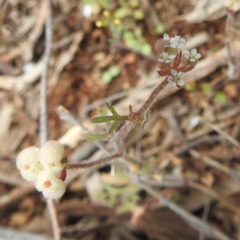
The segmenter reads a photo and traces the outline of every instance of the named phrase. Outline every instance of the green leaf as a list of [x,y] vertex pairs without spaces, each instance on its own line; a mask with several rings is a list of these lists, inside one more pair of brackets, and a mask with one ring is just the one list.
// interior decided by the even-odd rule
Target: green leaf
[[131,8],[135,8],[139,7],[140,3],[139,4],[139,0],[128,0],[128,4]]
[[107,107],[113,115],[114,116],[118,116],[118,115],[115,109],[114,108],[111,104],[107,102],[106,105]]
[[134,33],[136,37],[137,40],[138,38],[138,40],[143,38],[142,34],[142,30],[140,28],[136,28],[138,29],[135,29]]
[[119,121],[115,121],[112,125],[109,130],[109,133],[111,133],[118,127],[121,122]]
[[140,50],[142,54],[147,55],[148,55],[152,52],[152,48],[151,47],[148,43],[143,43],[145,44],[142,44],[141,50]]
[[227,102],[227,98],[225,94],[224,93],[219,91],[220,92],[216,92],[214,99],[216,102],[223,104]]
[[126,41],[126,45],[130,48],[137,49],[139,49],[139,45],[140,46],[138,42],[134,39],[129,39]]
[[113,78],[109,72],[107,71],[108,72],[104,72],[102,76],[102,81],[107,84],[111,82],[113,79]]
[[100,140],[108,138],[108,135],[106,134],[83,134],[84,137],[88,139],[92,142],[99,140]]
[[166,32],[166,30],[165,25],[161,22],[159,22],[154,28],[154,33],[157,34],[162,34]]
[[127,7],[120,7],[122,8],[118,8],[114,13],[114,17],[117,19],[122,19],[126,17],[131,15],[132,13],[131,9]]
[[127,41],[131,40],[135,40],[135,37],[133,33],[128,31],[127,31],[123,33],[123,39]]
[[203,91],[206,95],[209,95],[212,91],[211,85],[208,83],[204,83],[200,85],[202,86],[201,87]]
[[103,116],[99,117],[96,117],[91,119],[91,122],[94,123],[101,123],[110,121],[115,120],[115,117],[113,116]]
[[113,78],[117,77],[120,73],[120,68],[117,66],[111,66],[108,70],[103,73],[102,77],[102,81],[105,83],[109,83],[111,82]]
[[144,12],[140,9],[137,9],[133,11],[133,17],[137,20],[143,20],[145,15],[144,16]]
[[109,73],[109,75],[110,73],[113,78],[118,76],[120,73],[120,68],[117,66],[111,66],[108,71]]
[[109,1],[107,0],[98,0],[99,3],[103,9],[108,9],[109,7]]

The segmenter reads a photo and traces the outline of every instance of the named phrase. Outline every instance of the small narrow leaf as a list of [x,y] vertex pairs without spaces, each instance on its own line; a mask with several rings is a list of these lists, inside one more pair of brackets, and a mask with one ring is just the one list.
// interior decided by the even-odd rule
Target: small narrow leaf
[[120,123],[119,121],[115,121],[112,125],[110,129],[109,128],[109,133],[111,133],[117,128]]
[[106,103],[106,104],[108,108],[114,116],[118,116],[118,115],[116,111],[113,106],[109,103]]
[[83,136],[90,140],[92,142],[99,140],[105,139],[109,137],[108,136],[107,134],[83,134]]
[[101,123],[111,121],[116,119],[112,116],[103,116],[101,117],[96,117],[91,119],[91,122],[94,123]]

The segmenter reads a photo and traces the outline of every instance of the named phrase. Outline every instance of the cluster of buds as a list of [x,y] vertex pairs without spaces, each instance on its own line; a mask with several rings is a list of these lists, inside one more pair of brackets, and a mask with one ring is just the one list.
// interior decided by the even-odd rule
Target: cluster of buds
[[162,39],[158,40],[155,45],[155,50],[160,56],[158,60],[159,62],[159,66],[160,70],[157,72],[161,76],[166,76],[171,86],[176,86],[180,88],[184,85],[184,81],[181,78],[184,73],[189,71],[194,68],[198,61],[201,56],[195,48],[190,51],[184,48],[186,42],[184,38],[177,36],[171,38],[165,33]]
[[30,182],[35,182],[35,186],[38,191],[43,193],[44,197],[53,199],[60,198],[64,194],[65,190],[65,186],[64,181],[66,174],[65,166],[67,162],[64,156],[64,149],[62,145],[57,141],[49,141],[40,148],[33,146],[27,148],[21,151],[18,156],[16,162],[17,167],[20,171],[22,177],[26,180]]

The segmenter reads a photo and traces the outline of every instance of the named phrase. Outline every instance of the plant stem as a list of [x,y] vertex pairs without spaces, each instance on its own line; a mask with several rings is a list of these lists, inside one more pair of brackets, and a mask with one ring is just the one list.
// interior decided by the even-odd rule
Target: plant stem
[[120,153],[115,153],[115,154],[102,158],[101,158],[97,160],[86,162],[81,163],[77,164],[70,164],[66,165],[65,169],[71,169],[86,168],[101,164],[108,162],[114,159],[115,158],[120,157],[123,155]]
[[137,114],[141,116],[143,116],[145,112],[149,110],[149,109],[152,105],[156,99],[157,96],[160,91],[167,86],[168,82],[167,77],[162,81],[164,82],[162,82],[156,87],[147,100],[143,105],[138,111]]

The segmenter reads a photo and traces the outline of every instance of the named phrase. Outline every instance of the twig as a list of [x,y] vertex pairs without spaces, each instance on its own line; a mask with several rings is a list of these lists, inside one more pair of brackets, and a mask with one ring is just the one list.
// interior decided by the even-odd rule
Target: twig
[[0,199],[0,209],[4,207],[4,208],[17,200],[22,198],[26,195],[32,192],[35,188],[35,186],[31,183],[26,183],[21,186],[15,188],[11,191],[5,195],[1,196]]
[[193,149],[189,149],[191,150],[188,150],[188,153],[195,158],[199,159],[204,162],[210,166],[211,166],[219,170],[228,174],[230,174],[230,168],[226,166],[224,166],[224,165],[209,157],[199,153],[199,152]]
[[240,146],[239,142],[231,136],[218,127],[216,124],[213,124],[206,120],[207,125],[213,129],[213,130],[217,132],[221,135],[231,143],[235,146],[239,148]]
[[216,192],[198,183],[197,183],[190,181],[189,180],[188,185],[191,187],[195,189],[197,189],[203,192],[207,195],[216,199],[223,205],[233,212],[234,213],[236,213],[239,217],[240,215],[240,208],[234,205],[226,199],[221,196]]
[[[40,88],[40,134],[39,136],[40,140],[40,144],[41,146],[46,142],[48,137],[47,124],[47,77],[49,61],[51,52],[52,44],[52,23],[51,0],[43,0],[43,2],[41,2],[46,4],[46,10],[47,14],[45,26],[45,43],[44,62],[44,66],[41,77]],[[52,224],[53,231],[54,237],[55,240],[61,240],[61,231],[57,217],[57,213],[52,199],[47,199],[47,204]]]
[[179,216],[191,226],[198,231],[204,234],[204,235],[216,240],[231,240],[231,238],[225,235],[221,232],[208,224],[197,218],[178,206],[174,203],[168,199],[162,196],[162,195],[146,185],[147,184],[140,182],[135,176],[134,178],[135,182],[136,182],[144,189],[149,193],[156,197],[163,206],[167,207]]
[[66,165],[66,169],[70,169],[85,168],[91,167],[97,165],[103,164],[112,160],[121,156],[123,155],[120,153],[115,153],[115,154],[102,158],[92,161],[80,163],[78,164],[72,164]]
[[[209,203],[205,203],[203,214],[202,219],[205,223],[207,221],[207,217],[209,213],[210,208],[210,204]],[[199,240],[204,240],[205,238],[204,234],[201,232],[199,234]]]

